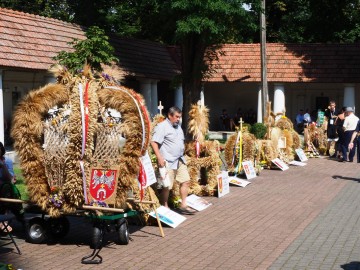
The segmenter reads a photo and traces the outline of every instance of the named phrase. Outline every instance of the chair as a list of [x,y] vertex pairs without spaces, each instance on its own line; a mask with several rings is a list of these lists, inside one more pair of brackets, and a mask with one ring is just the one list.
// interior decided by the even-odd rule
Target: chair
[[0,244],[0,247],[11,244],[12,243],[14,244],[19,254],[21,255],[21,252],[17,244],[16,243],[14,238],[12,234],[8,229],[9,223],[14,217],[14,215],[0,215],[0,224],[2,224],[4,229],[3,228],[3,232],[7,234],[6,236],[0,236],[0,240],[2,240],[9,241],[2,244]]

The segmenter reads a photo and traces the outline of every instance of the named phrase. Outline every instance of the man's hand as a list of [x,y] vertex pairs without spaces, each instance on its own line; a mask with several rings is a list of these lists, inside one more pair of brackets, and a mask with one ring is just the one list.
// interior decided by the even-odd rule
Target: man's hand
[[353,149],[354,145],[353,141],[352,143],[351,141],[348,146],[349,149]]
[[158,163],[159,167],[164,167],[166,165],[165,162],[164,158],[161,156],[159,156],[158,159]]

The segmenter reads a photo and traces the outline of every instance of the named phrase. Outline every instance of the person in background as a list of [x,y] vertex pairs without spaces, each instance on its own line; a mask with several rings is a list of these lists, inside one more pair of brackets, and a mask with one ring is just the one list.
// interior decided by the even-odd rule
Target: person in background
[[12,183],[12,182],[14,179],[13,163],[11,159],[9,159],[5,158],[5,148],[2,142],[0,142],[0,185],[1,185],[5,183]]
[[221,128],[226,131],[233,131],[235,127],[234,126],[234,122],[233,120],[228,113],[226,109],[224,109],[223,108],[222,113],[220,116],[221,126],[222,124]]
[[343,127],[344,122],[345,118],[345,113],[346,107],[342,107],[342,108],[335,121],[336,129],[337,129],[338,141],[336,142],[336,146],[337,156],[338,160],[342,159],[342,155],[345,150],[346,153],[347,146],[345,146],[344,130]]
[[311,122],[316,122],[317,120],[317,110],[313,110],[311,113]]
[[[336,110],[336,105],[335,101],[330,101],[328,108],[325,111],[325,115],[327,118],[327,149],[326,154],[330,156],[329,151],[331,142],[338,141],[337,129],[336,128],[335,121],[339,113],[337,109]],[[336,153],[335,152],[332,156],[332,157],[336,157]]]
[[[5,148],[2,142],[0,142],[0,197],[5,198],[14,198],[13,190],[13,186],[15,181],[15,176],[13,168],[13,163],[11,159],[5,157]],[[5,203],[1,202],[0,205],[0,214],[5,214],[10,211],[14,214],[19,221],[23,223],[24,222],[23,217],[23,212],[22,205],[17,203]],[[0,231],[4,230],[3,224],[0,224]],[[12,231],[11,225],[10,227],[8,224],[7,229],[10,231]]]
[[181,207],[177,210],[182,214],[192,214],[195,212],[190,208],[188,207],[186,201],[188,194],[190,178],[184,154],[185,148],[184,142],[185,138],[180,123],[182,112],[179,108],[174,106],[169,109],[167,119],[155,126],[153,135],[151,141],[151,145],[157,158],[159,168],[163,168],[166,167],[166,173],[170,183],[168,187],[164,185],[160,194],[160,203],[166,207],[168,207],[168,200],[170,192],[173,186],[174,181],[177,181],[180,185]]
[[303,132],[304,128],[304,113],[303,109],[300,109],[299,112],[296,117],[296,125],[297,131],[300,135]]
[[358,150],[356,150],[357,156],[357,163],[360,163],[360,119],[357,124],[356,128],[352,135],[350,142],[348,146],[349,149],[351,150],[355,148]]
[[309,124],[312,122],[311,119],[310,112],[309,114],[309,109],[306,109],[305,112],[304,117],[303,115],[304,120],[304,124],[308,125]]
[[[344,145],[347,146],[343,150],[343,157],[340,161],[344,162],[345,161],[353,162],[353,158],[355,154],[355,147],[349,148],[349,144],[353,142],[352,137],[354,132],[355,132],[359,119],[353,112],[354,112],[353,108],[351,107],[346,107],[345,112],[345,118],[343,126],[344,132]],[[347,152],[349,152],[348,157],[347,156]]]
[[235,126],[239,125],[239,122],[242,117],[243,122],[244,120],[244,114],[241,108],[238,108],[238,109],[233,119],[234,123]]

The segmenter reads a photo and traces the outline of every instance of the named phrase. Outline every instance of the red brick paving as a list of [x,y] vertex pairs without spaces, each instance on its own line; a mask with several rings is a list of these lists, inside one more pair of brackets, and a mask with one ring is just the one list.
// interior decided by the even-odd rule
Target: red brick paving
[[[18,255],[12,251],[0,249],[0,261],[14,264],[15,268],[28,269],[97,269],[101,268],[112,269],[190,269],[267,269],[288,246],[304,229],[331,201],[347,183],[347,181],[336,181],[332,178],[337,175],[344,177],[357,177],[360,173],[360,166],[355,163],[341,163],[323,158],[309,159],[307,167],[290,167],[288,171],[272,170],[265,170],[245,188],[231,186],[231,193],[222,198],[207,197],[214,205],[193,216],[188,216],[187,220],[175,229],[164,227],[165,238],[161,238],[157,227],[150,226],[144,227],[131,227],[131,236],[133,240],[127,245],[123,246],[112,243],[101,250],[100,254],[103,258],[103,263],[99,265],[81,265],[81,258],[91,253],[89,246],[91,234],[91,225],[84,222],[75,222],[68,236],[61,240],[61,244],[49,245],[38,245],[26,243],[22,240],[17,240],[24,255]],[[110,240],[115,234],[108,234],[106,238]]]

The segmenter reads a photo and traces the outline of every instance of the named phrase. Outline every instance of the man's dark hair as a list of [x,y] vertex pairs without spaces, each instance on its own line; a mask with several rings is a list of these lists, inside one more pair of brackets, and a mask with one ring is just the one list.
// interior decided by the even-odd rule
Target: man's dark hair
[[182,111],[182,110],[176,106],[172,106],[174,107],[170,107],[168,111],[168,114],[173,116],[175,113],[180,113],[181,115]]

